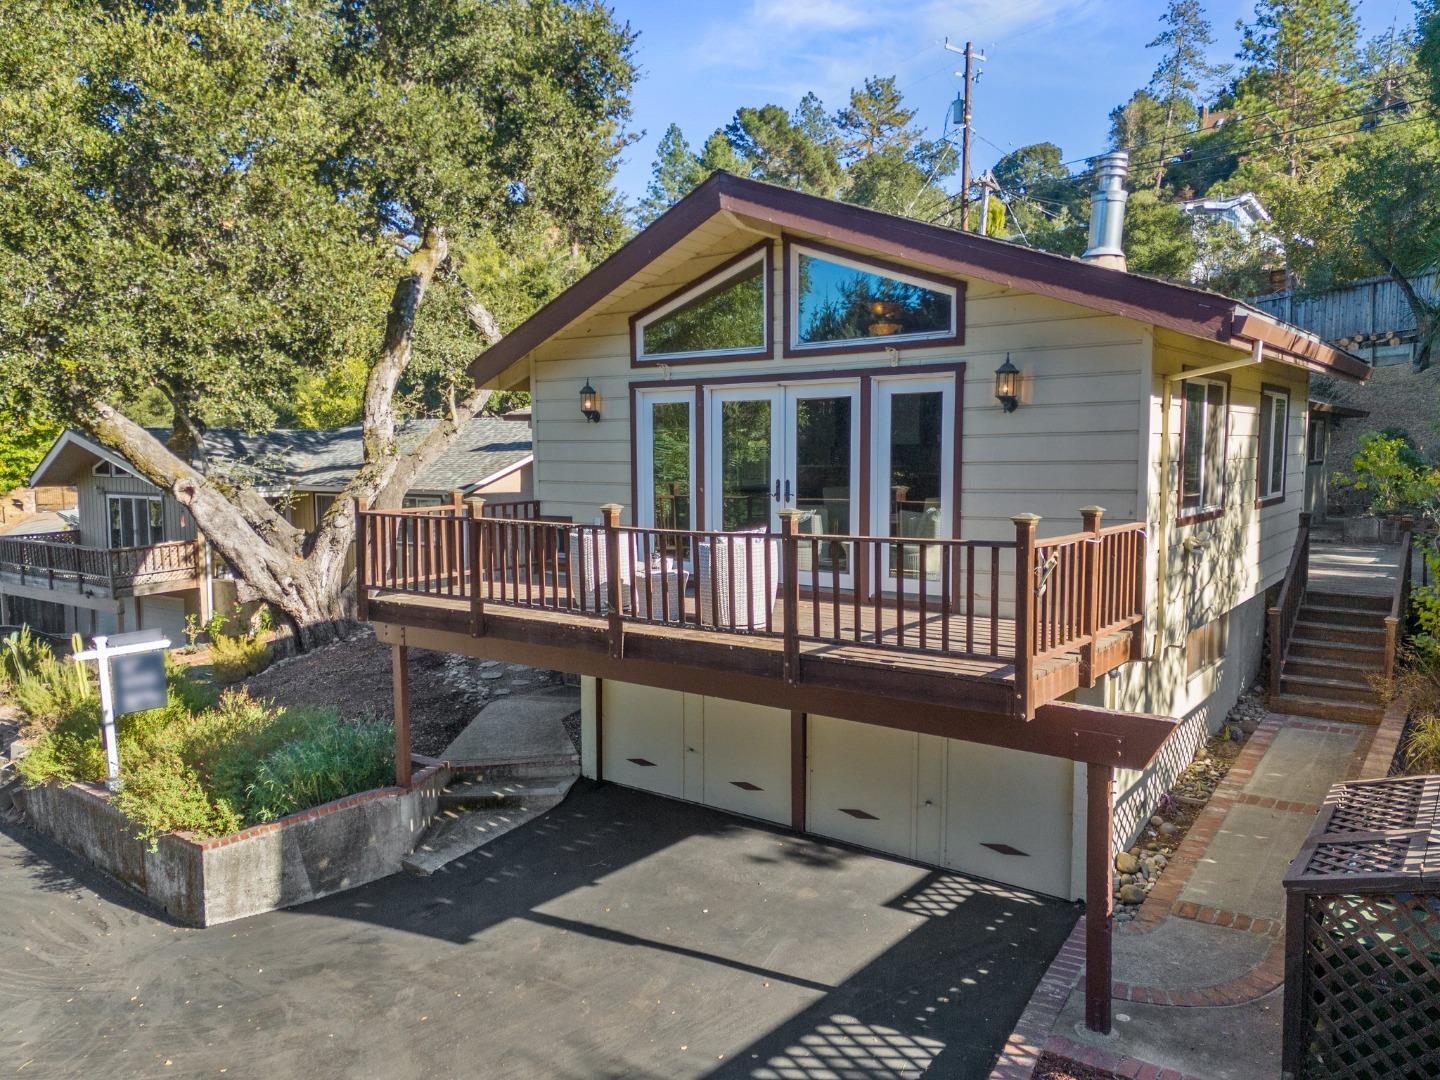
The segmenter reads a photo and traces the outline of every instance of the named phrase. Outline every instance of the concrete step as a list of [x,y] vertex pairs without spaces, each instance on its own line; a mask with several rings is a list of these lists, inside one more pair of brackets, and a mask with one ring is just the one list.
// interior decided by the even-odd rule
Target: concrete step
[[1308,602],[1301,607],[1297,619],[1308,622],[1345,627],[1361,627],[1383,631],[1385,615],[1377,612],[1315,605]]
[[1299,655],[1292,649],[1284,663],[1283,674],[1305,677],[1326,678],[1337,678],[1357,682],[1365,682],[1367,676],[1378,673],[1383,669],[1378,653],[1373,662],[1367,660],[1363,662],[1347,659],[1312,657]]
[[1313,698],[1330,701],[1378,704],[1378,699],[1368,682],[1331,677],[1317,677],[1292,674],[1288,665],[1282,673],[1281,692],[1289,696]]
[[1339,642],[1377,647],[1383,647],[1385,640],[1385,633],[1383,629],[1378,629],[1317,622],[1305,618],[1303,613],[1295,625],[1294,636],[1310,639],[1318,639],[1330,642]]
[[563,800],[576,777],[556,777],[553,783],[538,785],[533,793],[498,808],[466,809],[459,807],[443,807],[415,850],[402,860],[402,867],[411,874],[427,876],[542,815]]
[[1271,697],[1269,707],[1272,712],[1316,719],[1377,725],[1383,714],[1383,707],[1377,704],[1367,705],[1356,702],[1342,702],[1325,700],[1282,693]]
[[1392,601],[1391,597],[1307,590],[1304,603],[1328,607],[1388,614]]
[[563,797],[573,782],[573,776],[567,776],[563,780],[548,776],[532,779],[488,779],[479,776],[452,783],[438,795],[438,803],[441,808],[494,808],[517,805],[528,800]]
[[1374,670],[1382,670],[1384,665],[1384,646],[1340,642],[1329,639],[1296,635],[1290,639],[1287,658],[1294,659],[1319,660],[1330,659],[1367,666]]

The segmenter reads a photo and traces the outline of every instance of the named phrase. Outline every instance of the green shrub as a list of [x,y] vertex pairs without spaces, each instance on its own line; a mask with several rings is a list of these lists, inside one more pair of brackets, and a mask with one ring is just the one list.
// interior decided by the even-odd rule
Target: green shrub
[[[11,698],[24,714],[29,728],[44,731],[54,730],[63,720],[77,711],[94,706],[96,698],[95,679],[88,665],[66,661],[56,656],[50,645],[42,639],[34,637],[27,627],[8,635],[0,652],[0,664]],[[78,650],[80,643],[77,635],[74,644]]]
[[245,812],[248,820],[265,822],[357,792],[393,783],[393,728],[388,722],[372,721],[349,725],[336,722],[333,714],[314,721],[302,736],[282,745],[259,761],[246,792]]
[[273,660],[273,651],[269,645],[259,638],[246,635],[233,637],[223,634],[215,634],[211,640],[212,671],[215,682],[220,685],[228,685],[240,681],[265,669]]
[[1418,717],[1411,724],[1403,751],[1404,769],[1411,774],[1429,774],[1440,773],[1440,717],[1431,715]]
[[[201,837],[219,836],[363,790],[387,785],[393,781],[392,728],[388,722],[343,723],[333,710],[285,710],[255,699],[242,691],[227,691],[211,706],[193,712],[189,705],[196,690],[183,675],[171,685],[170,703],[164,708],[123,717],[117,722],[122,784],[114,802],[145,838],[153,841],[161,832],[186,831]],[[104,781],[107,770],[95,713],[75,712],[39,741],[18,767],[27,784]]]

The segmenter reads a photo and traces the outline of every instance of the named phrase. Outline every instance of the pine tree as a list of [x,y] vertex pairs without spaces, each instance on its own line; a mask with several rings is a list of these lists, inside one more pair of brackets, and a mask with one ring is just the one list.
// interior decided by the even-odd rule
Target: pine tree
[[1366,102],[1356,91],[1358,23],[1350,0],[1258,0],[1253,23],[1242,26],[1241,58],[1246,65],[1238,81],[1236,109],[1245,158],[1229,183],[1233,191],[1255,190],[1272,217],[1275,233],[1286,241],[1287,277],[1303,274],[1315,254],[1311,244],[1291,241],[1310,238],[1327,226],[1316,217],[1339,178],[1346,143],[1360,130],[1357,114]]
[[1202,82],[1218,75],[1223,69],[1209,64],[1205,50],[1214,43],[1213,33],[1199,0],[1170,0],[1161,21],[1165,28],[1147,47],[1164,49],[1162,59],[1152,75],[1149,89],[1164,107],[1164,117],[1154,155],[1159,162],[1153,179],[1158,192],[1164,177],[1166,154],[1172,134],[1178,124],[1189,130],[1198,108],[1198,96]]
[[704,180],[711,170],[705,169],[690,147],[678,125],[672,123],[663,134],[658,144],[651,177],[645,196],[636,209],[635,216],[641,227],[647,225]]
[[866,78],[863,88],[852,89],[848,105],[837,113],[835,121],[841,140],[840,159],[848,164],[880,152],[894,150],[902,154],[908,153],[920,138],[920,133],[911,127],[916,113],[914,109],[906,108],[893,76]]

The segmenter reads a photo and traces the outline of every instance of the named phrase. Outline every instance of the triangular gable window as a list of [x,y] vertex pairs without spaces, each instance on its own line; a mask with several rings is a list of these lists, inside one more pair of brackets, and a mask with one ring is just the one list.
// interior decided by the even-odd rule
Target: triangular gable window
[[792,352],[872,349],[909,341],[961,342],[959,311],[962,285],[895,267],[868,262],[831,249],[794,244],[789,246],[789,348]]
[[770,343],[768,311],[770,266],[768,242],[740,255],[632,319],[636,361],[660,363],[675,359],[769,355]]

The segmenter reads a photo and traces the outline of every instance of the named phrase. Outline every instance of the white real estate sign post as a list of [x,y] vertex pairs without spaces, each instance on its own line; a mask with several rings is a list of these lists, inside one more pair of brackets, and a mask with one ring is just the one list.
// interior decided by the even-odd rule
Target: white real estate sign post
[[113,792],[119,788],[119,759],[115,723],[117,716],[163,707],[167,700],[167,685],[164,668],[163,652],[172,644],[160,630],[142,630],[118,635],[94,637],[92,649],[73,654],[75,661],[95,660],[97,664],[101,710],[102,737],[107,757],[107,787]]

